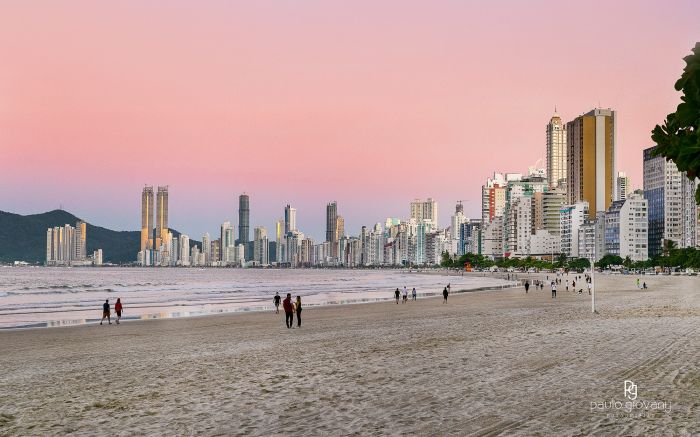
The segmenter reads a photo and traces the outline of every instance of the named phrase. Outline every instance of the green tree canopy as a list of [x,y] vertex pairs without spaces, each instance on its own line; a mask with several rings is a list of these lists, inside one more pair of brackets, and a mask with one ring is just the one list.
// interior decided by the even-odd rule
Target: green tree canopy
[[[675,89],[682,92],[681,102],[678,106],[675,113],[668,114],[663,125],[657,125],[652,132],[652,139],[658,146],[654,154],[662,156],[674,162],[679,170],[686,172],[688,177],[693,180],[700,175],[700,135],[698,131],[700,123],[700,41],[693,47],[692,54],[684,58],[686,65],[680,78],[675,84]],[[700,190],[696,190],[696,202],[700,204]]]

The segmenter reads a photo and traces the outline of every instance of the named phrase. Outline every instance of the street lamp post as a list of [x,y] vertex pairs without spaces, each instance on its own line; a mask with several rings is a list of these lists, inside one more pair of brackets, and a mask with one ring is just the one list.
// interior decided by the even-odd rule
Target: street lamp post
[[595,261],[597,253],[597,231],[598,223],[597,225],[597,218],[594,224],[594,244],[592,253],[593,255],[593,259],[591,263],[591,289],[592,301],[591,300],[592,307],[592,312],[596,314],[595,303]]

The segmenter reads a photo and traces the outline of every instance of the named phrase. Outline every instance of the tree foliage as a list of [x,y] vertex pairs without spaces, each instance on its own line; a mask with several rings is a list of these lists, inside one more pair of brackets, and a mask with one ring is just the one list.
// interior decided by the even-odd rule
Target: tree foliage
[[[674,162],[679,170],[686,172],[688,177],[693,180],[700,175],[700,135],[698,131],[700,123],[700,41],[693,47],[692,54],[684,58],[686,65],[680,78],[675,84],[675,89],[682,92],[681,102],[677,107],[676,112],[667,115],[663,125],[657,125],[652,131],[652,139],[658,146],[654,153],[658,156],[662,156]],[[700,204],[700,190],[696,190],[696,202]]]

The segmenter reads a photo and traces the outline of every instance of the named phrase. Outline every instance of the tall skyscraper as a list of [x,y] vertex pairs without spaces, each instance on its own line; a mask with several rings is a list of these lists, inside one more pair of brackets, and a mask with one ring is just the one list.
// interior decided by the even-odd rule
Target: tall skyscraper
[[249,202],[249,196],[245,194],[239,195],[239,230],[238,243],[246,245],[250,241],[249,224],[250,215]]
[[258,226],[254,228],[254,249],[253,260],[261,265],[269,265],[269,241],[266,228]]
[[47,228],[46,265],[71,265],[75,262],[85,262],[87,258],[86,253],[86,223],[82,221],[78,221],[75,228],[67,224],[61,227]]
[[296,223],[296,208],[292,208],[289,204],[287,204],[284,211],[284,216],[285,224],[284,233],[286,234],[292,231],[297,230]]
[[167,236],[168,230],[168,186],[160,186],[157,188],[156,207],[156,229],[155,240],[156,238],[155,248],[159,251],[162,242],[164,241]]
[[616,112],[609,109],[595,109],[567,123],[567,202],[572,205],[584,201],[589,203],[589,215],[594,218],[597,212],[607,210],[615,196],[616,160],[615,156],[616,140]]
[[423,201],[419,199],[415,199],[410,205],[410,218],[414,219],[418,222],[425,220],[430,221],[432,228],[435,229],[438,227],[438,202],[429,197],[427,200]]
[[144,186],[142,193],[141,216],[142,227],[141,225],[141,251],[153,249],[153,233],[154,201],[154,192],[152,186]]
[[76,223],[75,234],[75,251],[74,260],[84,260],[87,258],[86,245],[86,223],[83,221],[79,221]]
[[233,248],[235,247],[235,243],[233,227],[229,221],[225,221],[221,226],[220,231],[220,239],[221,243],[220,260],[226,262],[233,262]]
[[340,240],[341,238],[345,236],[345,232],[344,219],[342,216],[338,215],[336,221],[336,229],[335,233],[336,237],[336,240]]
[[632,191],[631,186],[630,178],[626,176],[625,172],[618,172],[616,180],[616,200],[626,200]]
[[334,201],[327,204],[326,211],[326,241],[332,243],[337,240],[337,236],[336,232],[337,228],[337,203],[338,202]]
[[566,132],[566,127],[557,113],[555,108],[555,113],[550,120],[546,128],[546,176],[550,187],[554,188],[558,187],[560,183],[566,180],[567,176],[567,158],[566,160],[567,152],[566,143],[567,139]]
[[693,247],[698,245],[697,236],[697,208],[694,197],[697,186],[697,178],[694,182],[687,178],[686,173],[679,171],[674,162],[668,161],[662,156],[652,156],[656,146],[643,150],[643,178],[644,196],[648,203],[648,255],[653,257],[662,253],[665,241],[672,241],[678,248]]

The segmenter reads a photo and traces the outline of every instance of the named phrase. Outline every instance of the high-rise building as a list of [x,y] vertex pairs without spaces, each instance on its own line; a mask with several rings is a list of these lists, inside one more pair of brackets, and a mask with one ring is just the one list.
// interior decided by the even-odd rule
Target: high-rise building
[[686,173],[679,171],[674,162],[668,161],[662,156],[652,156],[656,146],[643,150],[643,178],[644,196],[648,202],[648,218],[649,222],[648,233],[649,240],[648,245],[649,256],[653,257],[662,253],[666,242],[671,241],[679,248],[694,247],[698,245],[697,236],[697,208],[694,198],[698,183],[697,178],[694,182],[687,178]]
[[412,218],[419,222],[426,220],[430,221],[432,228],[435,229],[438,227],[438,206],[437,202],[431,198],[424,200],[416,199],[410,203],[410,218]]
[[578,257],[583,258],[597,262],[605,255],[605,212],[599,212],[597,218],[593,219],[587,219],[579,226],[578,235]]
[[204,264],[208,264],[212,262],[213,258],[211,250],[212,248],[211,242],[211,238],[209,233],[205,233],[202,238],[202,253],[204,256]]
[[560,231],[561,243],[560,252],[568,257],[573,258],[579,257],[579,229],[589,217],[589,205],[586,201],[564,206],[560,210]]
[[647,200],[640,194],[631,194],[628,199],[613,202],[610,207],[605,213],[605,253],[619,256],[623,258],[629,257],[632,261],[646,261],[648,257],[648,215]]
[[327,204],[326,209],[326,241],[330,243],[334,243],[337,239],[337,207],[337,203],[338,202],[334,201]]
[[76,223],[75,234],[75,249],[74,260],[84,260],[87,258],[86,245],[86,223],[83,221],[79,221]]
[[451,218],[451,223],[450,230],[451,238],[454,242],[454,240],[459,241],[460,237],[460,232],[462,224],[468,221],[467,217],[464,215],[462,202],[461,201],[456,205],[455,214]]
[[289,204],[287,204],[284,211],[284,224],[285,222],[284,233],[286,234],[294,230],[297,230],[296,223],[296,212],[297,212],[296,208],[292,208]]
[[616,196],[615,200],[625,200],[629,195],[632,192],[630,179],[625,172],[618,172],[616,180]]
[[502,216],[506,206],[506,189],[508,182],[514,181],[518,181],[522,179],[522,174],[516,173],[494,173],[493,178],[488,178],[486,184],[482,186],[482,224],[486,226],[493,218]]
[[156,221],[155,248],[159,249],[168,232],[168,186],[160,186],[157,188],[156,207]]
[[337,242],[340,239],[345,236],[345,230],[344,219],[342,216],[338,215],[336,219],[336,229],[335,233]]
[[261,265],[265,266],[269,264],[269,241],[266,228],[258,226],[254,228],[254,248],[253,261]]
[[567,177],[567,168],[566,127],[557,113],[555,108],[555,113],[550,120],[546,128],[546,175],[550,188],[555,188],[559,186],[560,182],[565,181]]
[[226,263],[233,263],[233,255],[234,253],[232,249],[235,245],[234,231],[233,227],[229,221],[225,221],[221,226],[220,230],[221,250],[221,256],[220,260]]
[[250,227],[250,210],[249,197],[246,193],[239,196],[239,230],[238,243],[246,245],[250,240],[249,225]]
[[190,247],[189,238],[187,235],[181,234],[179,237],[179,249],[180,257],[179,264],[183,266],[190,266]]
[[591,216],[595,216],[598,211],[605,211],[615,198],[616,180],[616,112],[609,109],[595,109],[567,123],[567,203],[571,205],[584,201],[588,202]]
[[75,228],[67,224],[61,227],[47,228],[46,249],[46,265],[65,265],[84,264],[87,259],[86,252],[86,223],[82,221],[78,221]]
[[141,240],[140,249],[141,251],[153,249],[154,248],[153,241],[153,232],[154,224],[153,220],[154,216],[154,192],[152,186],[145,186],[142,192],[141,215]]

